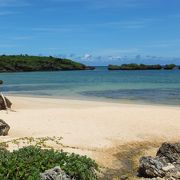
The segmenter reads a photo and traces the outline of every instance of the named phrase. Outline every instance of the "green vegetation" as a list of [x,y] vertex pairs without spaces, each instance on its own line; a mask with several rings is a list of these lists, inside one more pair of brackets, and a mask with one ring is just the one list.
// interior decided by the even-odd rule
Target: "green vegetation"
[[162,69],[162,66],[158,64],[157,65],[153,65],[137,64],[123,64],[119,66],[115,65],[109,65],[108,68],[110,70],[158,70]]
[[177,66],[174,64],[168,64],[164,66],[164,69],[167,70],[171,70],[175,68]]
[[51,56],[47,57],[36,56],[20,55],[12,55],[8,56],[4,55],[1,55],[0,58],[0,72],[13,72],[40,71],[51,71],[70,70],[90,70],[95,68],[86,66],[85,65],[68,59],[56,58]]
[[108,68],[110,70],[162,70],[160,69],[168,70],[172,70],[177,67],[180,69],[180,67],[179,67],[174,64],[167,64],[164,66],[158,65],[160,64],[152,65],[139,64],[135,64],[131,63],[133,64],[129,64],[115,65],[109,65]]
[[120,67],[121,66],[115,65],[108,65],[108,70],[121,70]]
[[3,148],[0,149],[0,179],[7,180],[37,180],[40,178],[40,174],[46,170],[53,168],[56,166],[60,166],[62,170],[72,178],[80,180],[97,180],[96,172],[98,171],[98,166],[94,161],[87,157],[74,154],[74,153],[70,154],[62,151],[56,151],[52,149],[42,149],[36,146],[28,146],[12,152],[10,152]]

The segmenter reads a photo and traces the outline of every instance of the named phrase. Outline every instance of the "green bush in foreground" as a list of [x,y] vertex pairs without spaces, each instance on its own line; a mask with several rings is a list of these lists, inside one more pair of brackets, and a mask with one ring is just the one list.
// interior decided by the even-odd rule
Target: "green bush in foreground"
[[74,153],[70,154],[62,151],[56,151],[52,149],[42,149],[38,147],[34,146],[30,146],[11,152],[10,152],[5,149],[0,149],[0,179],[7,180],[38,180],[40,176],[40,173],[44,172],[45,170],[53,168],[56,166],[60,166],[62,170],[64,170],[69,176],[79,180],[96,180],[97,178],[96,171],[98,171],[98,166],[94,161],[87,157],[74,154]]

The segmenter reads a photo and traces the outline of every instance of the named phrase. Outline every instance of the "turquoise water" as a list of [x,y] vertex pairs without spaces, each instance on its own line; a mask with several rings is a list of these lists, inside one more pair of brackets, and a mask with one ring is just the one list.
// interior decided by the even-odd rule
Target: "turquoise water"
[[93,71],[70,71],[48,72],[8,73],[4,73],[0,74],[0,79],[4,80],[4,85],[0,88],[8,94],[14,94],[40,96],[46,96],[65,98],[83,99],[102,100],[107,100],[119,102],[130,102],[166,104],[175,105],[180,105],[180,70],[167,71],[163,70],[157,71],[109,71],[104,67],[98,67]]

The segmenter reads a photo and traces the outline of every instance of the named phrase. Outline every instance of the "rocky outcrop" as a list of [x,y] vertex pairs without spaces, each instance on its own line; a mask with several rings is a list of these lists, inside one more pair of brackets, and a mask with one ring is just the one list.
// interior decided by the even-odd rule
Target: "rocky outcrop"
[[0,136],[4,136],[8,135],[8,134],[10,127],[4,120],[0,119]]
[[138,173],[140,177],[150,178],[157,179],[161,178],[166,179],[180,179],[180,143],[173,143],[175,144],[167,143],[163,143],[162,145],[157,152],[156,157],[152,157],[150,156],[146,157],[142,157],[140,160],[140,164],[139,168]]
[[54,169],[47,170],[43,173],[40,174],[40,180],[71,180],[71,178],[69,178],[67,174],[62,170],[61,169],[58,165],[57,167],[53,168]]
[[158,64],[152,65],[138,64],[134,64],[134,63],[132,64],[123,64],[119,66],[117,65],[108,65],[108,70],[161,70],[162,68],[162,66]]
[[6,110],[7,109],[6,106],[7,104],[8,109],[9,108],[11,108],[12,104],[9,99],[8,100],[5,96],[5,99],[6,103],[6,105],[4,101],[3,97],[0,95],[0,110]]
[[[142,64],[138,64],[132,63],[130,64],[114,65],[110,64],[109,66],[108,64],[108,70],[162,70],[160,69],[168,70],[172,70],[176,68],[176,69],[179,67],[174,64],[167,64],[164,66],[159,65],[159,64],[150,65]],[[180,67],[179,68],[180,70]]]
[[167,161],[171,163],[176,162],[178,162],[178,160],[180,164],[180,143],[173,143],[175,144],[167,143],[163,143],[161,147],[159,149],[157,153],[157,156],[160,157],[165,157]]

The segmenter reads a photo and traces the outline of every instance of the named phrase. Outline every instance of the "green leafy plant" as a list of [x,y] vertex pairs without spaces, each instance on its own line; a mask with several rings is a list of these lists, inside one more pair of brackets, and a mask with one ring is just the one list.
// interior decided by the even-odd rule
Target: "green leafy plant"
[[56,166],[60,166],[62,170],[63,170],[71,177],[78,180],[97,180],[97,171],[99,171],[98,165],[95,161],[91,159],[86,156],[82,156],[72,153],[72,154],[61,151],[56,151],[52,149],[42,149],[36,146],[28,146],[12,152],[7,151],[4,147],[0,149],[0,179],[7,180],[38,180],[40,177],[40,173],[44,172],[45,170],[53,168]]

